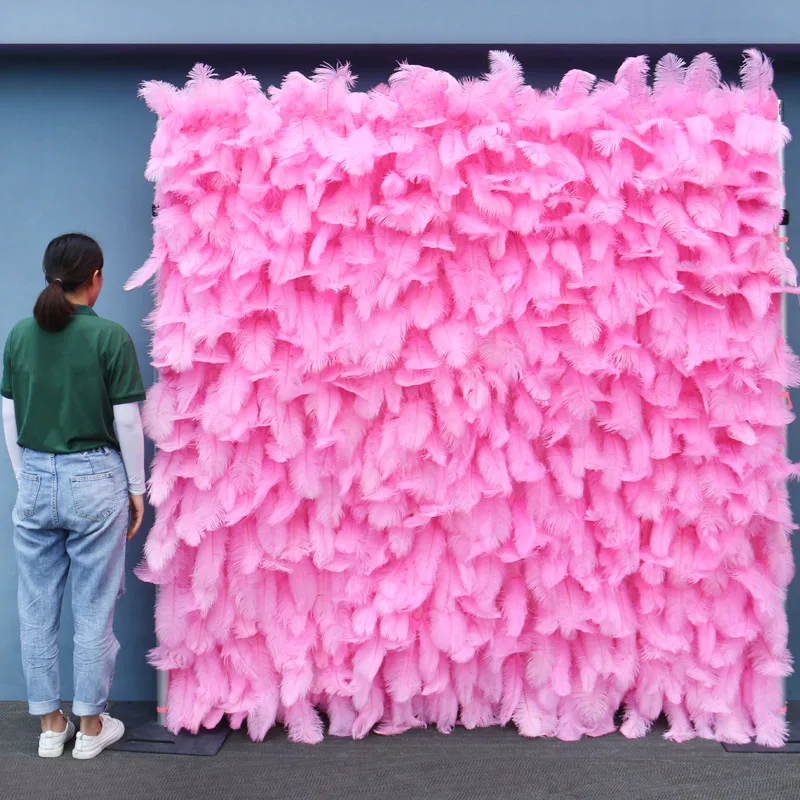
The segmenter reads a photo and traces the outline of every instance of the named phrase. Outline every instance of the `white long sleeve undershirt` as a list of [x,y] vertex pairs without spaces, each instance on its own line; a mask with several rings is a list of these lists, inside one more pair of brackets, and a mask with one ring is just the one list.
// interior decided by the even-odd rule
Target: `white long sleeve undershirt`
[[115,427],[128,480],[128,490],[131,495],[144,495],[146,490],[145,469],[145,448],[143,428],[139,405],[136,402],[113,406]]
[[6,445],[15,476],[18,481],[22,466],[22,451],[18,443],[18,433],[15,414],[15,408],[14,401],[4,397],[2,400],[2,410],[4,433]]
[[[114,406],[114,423],[127,476],[129,493],[133,495],[142,495],[146,492],[144,435],[138,402]],[[22,451],[18,443],[18,431],[16,421],[14,401],[3,397],[2,405],[3,423],[6,446],[17,479],[22,469]]]

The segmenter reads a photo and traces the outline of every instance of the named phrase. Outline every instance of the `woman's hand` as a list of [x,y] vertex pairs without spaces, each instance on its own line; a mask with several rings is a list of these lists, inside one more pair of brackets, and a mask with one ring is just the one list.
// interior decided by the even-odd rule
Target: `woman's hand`
[[129,495],[130,509],[130,518],[127,536],[127,541],[130,541],[138,532],[142,526],[144,513],[144,499],[143,495]]

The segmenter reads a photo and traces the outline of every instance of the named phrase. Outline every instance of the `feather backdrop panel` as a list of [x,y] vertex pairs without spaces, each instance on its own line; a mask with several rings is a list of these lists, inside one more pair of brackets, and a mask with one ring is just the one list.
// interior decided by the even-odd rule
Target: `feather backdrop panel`
[[783,386],[797,384],[799,369],[780,332],[781,292],[795,285],[795,272],[776,242],[783,198],[778,154],[789,134],[779,122],[769,61],[753,50],[746,54],[740,86],[724,85],[713,57],[700,55],[688,66],[672,55],[658,62],[651,87],[646,58],[626,60],[612,83],[572,70],[555,90],[542,93],[524,84],[521,68],[508,53],[494,52],[485,78],[463,81],[424,67],[401,65],[386,85],[362,94],[346,67],[319,69],[311,79],[295,73],[265,94],[250,75],[222,79],[197,66],[184,88],[147,82],[141,93],[159,119],[147,173],[156,186],[154,253],[129,286],[157,279],[152,360],[161,375],[146,404],[146,424],[158,447],[150,487],[157,514],[139,575],[160,586],[152,664],[170,672],[169,727],[193,730],[228,719],[258,740],[280,721],[294,741],[319,742],[324,713],[330,735],[392,734],[432,723],[441,730],[514,723],[523,735],[571,739],[613,731],[618,708],[625,736],[641,736],[662,711],[669,718],[669,737],[780,744],[786,735],[781,681],[791,670],[783,597],[793,572],[783,430],[792,418],[782,398]]

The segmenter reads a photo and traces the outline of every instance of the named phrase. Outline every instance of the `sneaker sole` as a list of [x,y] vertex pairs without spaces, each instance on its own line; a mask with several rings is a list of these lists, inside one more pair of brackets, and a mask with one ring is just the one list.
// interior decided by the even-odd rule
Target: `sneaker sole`
[[124,736],[125,730],[124,727],[121,732],[113,738],[104,743],[101,747],[88,751],[73,749],[73,758],[80,760],[90,760],[98,756],[106,749],[121,739]]
[[55,758],[59,757],[63,754],[64,750],[63,744],[60,748],[56,748],[50,749],[45,750],[39,749],[38,753],[39,757],[44,758]]

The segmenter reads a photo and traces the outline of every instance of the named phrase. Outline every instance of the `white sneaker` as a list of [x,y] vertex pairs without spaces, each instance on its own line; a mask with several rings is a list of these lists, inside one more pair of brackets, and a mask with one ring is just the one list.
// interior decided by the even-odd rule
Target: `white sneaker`
[[53,758],[60,757],[64,750],[65,744],[75,736],[75,725],[70,719],[66,718],[66,727],[64,731],[60,732],[50,731],[42,732],[39,737],[38,756],[44,758]]
[[125,732],[124,723],[103,712],[100,716],[102,728],[100,733],[95,736],[89,736],[79,731],[77,734],[73,754],[74,759],[86,760],[94,758],[106,748],[112,745],[121,739]]

